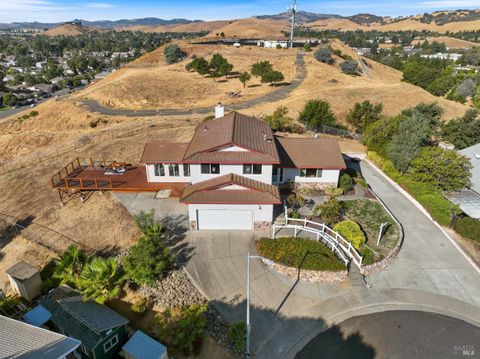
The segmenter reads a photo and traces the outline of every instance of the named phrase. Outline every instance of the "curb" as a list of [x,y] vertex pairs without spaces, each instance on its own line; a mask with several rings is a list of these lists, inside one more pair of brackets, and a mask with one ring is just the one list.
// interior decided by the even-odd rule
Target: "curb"
[[439,228],[441,232],[445,235],[454,246],[465,258],[480,275],[480,268],[468,254],[464,250],[445,230],[438,222],[436,222],[428,212],[415,198],[402,188],[393,180],[389,177],[380,169],[372,162],[368,158],[363,160],[367,163],[378,173],[390,183],[424,214],[435,226]]

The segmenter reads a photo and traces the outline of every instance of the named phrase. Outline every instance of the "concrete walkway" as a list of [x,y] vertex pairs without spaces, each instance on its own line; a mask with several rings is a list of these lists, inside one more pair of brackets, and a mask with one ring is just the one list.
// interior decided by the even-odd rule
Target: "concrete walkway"
[[[212,114],[213,109],[210,107],[184,110],[186,109],[133,110],[125,109],[116,109],[104,106],[92,99],[86,99],[81,102],[90,112],[96,112],[103,115],[114,116],[140,117],[161,116],[170,116],[198,114],[205,115]],[[289,96],[291,92],[299,86],[307,76],[307,71],[304,60],[304,52],[297,54],[295,62],[296,67],[295,78],[288,84],[279,87],[272,92],[259,97],[236,104],[226,105],[227,109],[231,111],[237,111],[265,103],[279,101]]]
[[[252,280],[252,349],[258,358],[291,358],[313,338],[328,327],[355,316],[390,310],[417,310],[433,312],[461,319],[480,327],[480,275],[476,270],[441,231],[416,207],[390,183],[366,163],[361,163],[361,169],[364,177],[402,224],[405,232],[404,245],[397,258],[387,270],[367,278],[368,286],[347,282],[329,285],[299,282],[271,271],[258,260],[252,260],[251,266]],[[200,231],[190,233],[189,242],[193,254],[186,267],[186,271],[200,290],[213,301],[229,322],[245,320],[246,256],[247,252],[256,253],[252,232]]]

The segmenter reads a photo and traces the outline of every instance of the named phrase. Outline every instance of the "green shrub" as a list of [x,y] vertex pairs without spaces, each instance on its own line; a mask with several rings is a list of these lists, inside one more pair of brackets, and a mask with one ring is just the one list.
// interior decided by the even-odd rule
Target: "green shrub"
[[462,237],[466,238],[480,242],[480,221],[469,217],[463,217],[465,218],[460,218],[455,221],[454,228]]
[[356,178],[356,183],[357,183],[362,187],[365,189],[368,189],[368,185],[367,181],[363,178],[359,177]]
[[182,352],[187,355],[196,354],[194,349],[198,348],[195,344],[204,337],[206,322],[205,313],[207,309],[207,305],[192,304],[188,306],[179,308],[167,308],[155,318],[154,332],[161,342],[172,348],[174,352]]
[[231,325],[229,329],[228,336],[230,340],[233,344],[236,350],[240,351],[244,351],[246,347],[246,324],[244,321],[240,321],[235,323]]
[[336,271],[346,269],[343,265],[327,247],[320,242],[305,238],[282,237],[274,239],[268,238],[263,238],[257,241],[257,248],[260,255],[273,261],[286,266],[310,270],[327,270]]
[[145,312],[148,306],[148,301],[146,298],[142,297],[138,299],[131,305],[131,310],[136,313],[141,314]]
[[341,218],[342,214],[342,207],[341,203],[334,198],[333,198],[322,204],[315,207],[313,212],[314,216],[319,216],[327,225],[331,225],[337,222]]
[[364,244],[365,244],[366,240],[365,236],[362,230],[359,225],[355,222],[350,220],[346,220],[336,224],[333,228],[336,232],[337,231],[357,249],[361,249]]
[[353,178],[347,173],[343,173],[340,177],[339,182],[339,186],[343,191],[345,193],[349,192],[353,187],[354,183]]
[[165,59],[167,63],[168,64],[172,64],[178,62],[183,59],[186,55],[180,48],[177,44],[170,44],[166,46],[165,45],[164,51]]
[[290,211],[289,217],[295,219],[300,219],[301,217],[300,213],[296,210],[295,210],[291,212]]
[[287,201],[288,205],[294,209],[295,210],[296,210],[304,206],[305,206],[306,202],[305,198],[299,194],[293,193],[288,196]]
[[31,112],[30,110],[29,116],[32,117],[36,117],[39,113],[38,111],[32,110]]

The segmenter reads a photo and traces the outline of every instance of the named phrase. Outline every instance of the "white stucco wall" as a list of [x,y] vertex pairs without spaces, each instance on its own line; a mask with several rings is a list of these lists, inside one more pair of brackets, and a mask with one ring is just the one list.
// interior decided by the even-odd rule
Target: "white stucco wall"
[[155,176],[155,171],[154,166],[156,166],[152,164],[148,164],[147,166],[146,164],[147,177],[147,181],[150,182],[190,182],[191,180],[191,176],[187,177],[184,176],[183,168],[183,164],[179,164],[179,172],[180,176],[171,176],[169,175],[169,171],[168,164],[165,164],[165,176]]
[[265,205],[244,205],[222,204],[188,204],[189,221],[197,221],[197,210],[203,209],[216,210],[248,210],[253,211],[253,222],[261,222],[265,221],[270,222],[273,220],[273,205],[269,204]]
[[300,169],[292,168],[283,168],[283,182],[294,181],[300,183],[338,183],[340,172],[340,170],[323,170],[322,177],[318,178],[306,177],[300,177]]
[[243,173],[243,165],[226,165],[220,164],[220,174],[201,174],[201,164],[190,164],[191,175],[191,181],[193,184],[213,178],[231,173],[237,174],[255,180],[269,184],[273,183],[272,182],[272,165],[262,165],[262,174],[257,175],[253,174],[248,175]]

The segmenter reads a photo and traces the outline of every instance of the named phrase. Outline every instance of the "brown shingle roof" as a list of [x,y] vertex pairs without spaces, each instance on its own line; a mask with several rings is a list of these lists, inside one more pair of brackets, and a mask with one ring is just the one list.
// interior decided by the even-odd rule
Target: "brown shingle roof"
[[[224,163],[279,163],[279,158],[271,129],[269,125],[265,122],[256,118],[243,115],[236,112],[231,112],[224,117],[201,123],[197,128],[195,133],[185,154],[184,161],[188,163],[203,163],[207,162]],[[220,148],[234,145],[250,150],[245,152],[240,152],[214,151]]]
[[344,169],[346,166],[339,146],[337,140],[333,139],[317,138],[289,138],[275,137],[282,167],[297,168],[312,168],[335,169]]
[[142,163],[178,163],[182,162],[185,153],[188,147],[189,143],[171,142],[154,142],[152,143],[146,143],[144,149],[141,160]]
[[[272,204],[281,202],[278,187],[254,180],[235,174],[228,174],[226,175],[217,177],[191,185],[185,188],[180,201],[186,203],[209,203],[216,204],[223,203],[238,204],[253,203],[257,204],[266,203]],[[230,185],[238,185],[247,189],[223,189]]]

